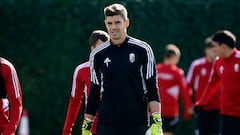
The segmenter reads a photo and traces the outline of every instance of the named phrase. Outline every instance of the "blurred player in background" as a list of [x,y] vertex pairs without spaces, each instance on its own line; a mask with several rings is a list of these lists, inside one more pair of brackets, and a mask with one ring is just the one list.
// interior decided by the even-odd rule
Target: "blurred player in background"
[[184,73],[183,70],[176,66],[178,64],[180,57],[180,50],[175,45],[171,44],[169,44],[168,46],[167,44],[165,51],[163,55],[163,63],[157,64],[157,72],[158,84],[161,102],[161,111],[162,109],[161,115],[162,113],[163,127],[164,135],[173,135],[175,131],[178,122],[179,116],[179,93],[184,106],[184,119],[188,119],[191,118],[192,113],[193,113],[191,100],[187,90],[187,85],[184,77]]
[[14,67],[9,61],[5,59],[0,57],[0,94],[1,98],[0,103],[0,134],[3,135],[14,135],[16,130],[18,126],[22,111],[22,93],[20,83],[18,78],[17,73]]
[[[71,135],[73,127],[79,112],[79,110],[82,104],[82,99],[84,94],[85,95],[85,99],[87,99],[90,87],[90,61],[86,62],[77,66],[74,72],[73,78],[72,89],[69,104],[66,118],[63,130],[62,135]],[[92,50],[109,39],[109,35],[105,32],[100,30],[95,30],[97,31],[93,31],[91,35],[90,34],[89,42],[91,49]],[[96,134],[96,122],[97,120],[96,119],[93,125],[92,132],[94,134]]]
[[[217,55],[216,53],[216,49],[214,48],[213,43],[210,37],[205,40],[205,57],[202,57],[197,59],[193,61],[189,69],[189,71],[187,75],[187,79],[188,85],[191,90],[192,86],[194,90],[192,93],[194,94],[194,101],[197,102],[199,101],[202,94],[208,82],[212,67],[214,61]],[[217,92],[216,92],[205,106],[203,111],[196,114],[197,120],[197,125],[196,134],[203,135],[218,135],[220,132],[220,114],[219,110],[220,106],[220,91],[219,91]]]
[[240,80],[240,51],[236,49],[236,37],[230,31],[222,30],[215,33],[212,38],[214,47],[215,47],[218,57],[214,63],[209,82],[201,97],[200,101],[196,103],[196,107],[199,111],[207,105],[209,101],[218,90],[217,88],[220,84],[220,103],[221,125],[221,135],[240,135],[240,84],[239,86]]

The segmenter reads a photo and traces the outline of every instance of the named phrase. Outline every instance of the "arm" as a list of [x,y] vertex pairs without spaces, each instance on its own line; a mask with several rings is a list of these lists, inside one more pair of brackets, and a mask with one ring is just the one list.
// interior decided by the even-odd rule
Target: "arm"
[[153,113],[156,112],[160,113],[161,107],[159,102],[157,101],[150,101],[149,104],[150,113],[151,112]]
[[183,103],[184,109],[184,118],[185,120],[190,119],[191,115],[192,113],[193,115],[193,110],[191,109],[193,109],[192,105],[191,98],[189,95],[187,85],[184,78],[183,74],[179,74],[178,78],[177,76],[178,84],[180,89],[180,93],[181,99]]
[[62,135],[68,135],[72,133],[72,127],[73,127],[79,112],[80,108],[80,107],[82,104],[82,98],[84,94],[84,88],[86,84],[86,82],[84,82],[84,79],[80,78],[85,75],[77,68],[76,68],[74,73],[72,86],[71,97],[70,97],[68,109],[64,126]]
[[101,81],[101,74],[100,72],[94,55],[91,52],[90,59],[90,80],[91,82],[89,96],[88,98],[86,112],[84,116],[86,117],[84,118],[92,122],[96,114],[100,101],[100,97]]
[[90,55],[90,82],[91,80],[90,90],[88,98],[86,111],[84,115],[84,119],[82,127],[82,135],[91,135],[90,129],[91,129],[93,121],[95,117],[100,101],[100,97],[101,81],[101,75],[98,69],[98,67],[96,63],[96,59],[94,58],[93,51]]
[[156,74],[156,69],[155,58],[152,50],[150,46],[147,47],[149,47],[146,52],[145,59],[146,60],[143,65],[142,71],[144,79],[145,79],[147,94],[149,108],[151,113],[151,117],[152,121],[151,126],[149,129],[150,132],[151,130],[151,134],[156,135],[163,135],[162,124],[161,113],[160,102],[157,79]]
[[156,68],[155,59],[152,50],[150,50],[146,56],[145,55],[147,61],[143,64],[143,76],[147,77],[143,79],[145,79],[145,80],[147,92],[147,95],[150,112],[156,112],[160,113],[161,111],[160,104],[160,100],[158,86],[156,74]]
[[214,94],[218,89],[219,81],[220,83],[220,78],[217,73],[216,68],[215,62],[214,64],[209,78],[209,81],[205,89],[204,90],[199,102],[196,103],[196,105],[205,105],[208,101]]
[[16,70],[15,69],[12,65],[9,65],[6,69],[5,67],[5,72],[3,72],[4,80],[5,84],[5,88],[7,93],[10,104],[10,111],[9,115],[10,119],[9,122],[6,127],[3,133],[3,135],[7,135],[14,134],[16,130],[21,116],[22,110],[22,94],[20,85]]

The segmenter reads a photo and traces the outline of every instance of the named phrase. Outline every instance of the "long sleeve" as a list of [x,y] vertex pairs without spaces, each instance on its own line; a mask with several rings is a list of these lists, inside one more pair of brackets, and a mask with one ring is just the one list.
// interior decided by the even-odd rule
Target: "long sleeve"
[[214,64],[213,68],[210,75],[209,81],[205,89],[204,90],[199,102],[195,103],[198,105],[207,104],[207,103],[212,96],[213,96],[215,92],[217,92],[220,80],[220,78],[217,73],[216,70],[216,65]]
[[145,63],[143,65],[143,77],[146,77],[143,79],[147,79],[145,80],[147,93],[148,100],[149,102],[152,101],[158,101],[158,102],[160,101],[158,87],[157,79],[156,74],[156,67],[155,58],[152,50],[150,46],[148,45],[147,44],[148,49],[147,49],[145,57],[146,59]]
[[72,133],[72,129],[77,118],[80,108],[82,104],[82,99],[84,95],[84,89],[88,87],[86,87],[87,83],[85,79],[84,81],[84,77],[87,75],[88,77],[88,74],[85,75],[78,66],[75,70],[73,77],[72,89],[71,93],[71,97],[70,97],[68,109],[64,126],[62,135],[70,135]]
[[94,56],[94,52],[93,51],[90,55],[90,82],[91,82],[89,95],[87,103],[86,113],[89,114],[94,115],[95,117],[100,101],[100,97],[101,81],[101,74],[99,70],[99,68],[96,63],[97,63],[97,61]]
[[22,110],[22,94],[19,80],[15,68],[9,62],[8,64],[10,65],[3,67],[3,74],[5,85],[5,87],[10,105],[9,122],[5,128],[4,132],[3,130],[3,135],[14,135],[16,130],[21,116]]
[[178,80],[178,82],[180,90],[181,99],[183,103],[184,109],[184,119],[186,119],[186,120],[190,118],[191,117],[191,113],[190,115],[189,111],[192,107],[192,104],[190,96],[188,93],[187,85],[183,75],[180,74],[177,80]]
[[63,135],[70,135],[72,133],[72,129],[76,120],[76,119],[78,115],[81,104],[81,102],[80,98],[75,98],[71,97],[69,103],[67,114],[63,130]]

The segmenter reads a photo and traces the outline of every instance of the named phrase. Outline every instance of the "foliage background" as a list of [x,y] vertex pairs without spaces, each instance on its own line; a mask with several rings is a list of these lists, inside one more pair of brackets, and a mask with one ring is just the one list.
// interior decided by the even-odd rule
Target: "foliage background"
[[[30,121],[30,129],[32,135],[60,135],[64,122],[70,94],[72,77],[74,69],[77,65],[87,60],[89,53],[88,38],[91,32],[96,29],[105,29],[103,21],[104,20],[103,11],[104,6],[115,2],[123,4],[128,8],[130,21],[129,35],[139,38],[150,43],[155,53],[157,62],[161,62],[161,54],[166,44],[170,43],[174,43],[181,49],[182,55],[179,65],[187,72],[189,66],[192,60],[203,55],[204,39],[220,29],[227,29],[233,32],[238,38],[240,34],[240,30],[238,26],[240,23],[240,14],[237,13],[240,8],[240,2],[236,0],[147,0],[68,0],[0,0],[0,55],[8,59],[13,62],[18,72],[22,87],[24,108],[28,110]],[[193,134],[194,124],[194,118],[185,123],[181,118],[179,127],[178,125],[177,135],[189,135]],[[79,134],[81,121],[79,117],[74,130],[73,134]]]

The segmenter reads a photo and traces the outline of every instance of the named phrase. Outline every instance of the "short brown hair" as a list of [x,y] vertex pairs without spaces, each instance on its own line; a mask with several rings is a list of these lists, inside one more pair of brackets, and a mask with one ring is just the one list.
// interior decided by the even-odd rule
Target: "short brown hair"
[[98,39],[104,42],[107,42],[105,41],[109,40],[109,35],[104,31],[100,30],[96,30],[92,32],[89,39],[89,44],[90,46],[95,47],[98,40]]
[[121,15],[124,20],[126,20],[128,17],[127,13],[128,15],[128,13],[126,9],[123,5],[119,4],[114,4],[110,5],[104,8],[104,12],[105,18],[108,16]]

